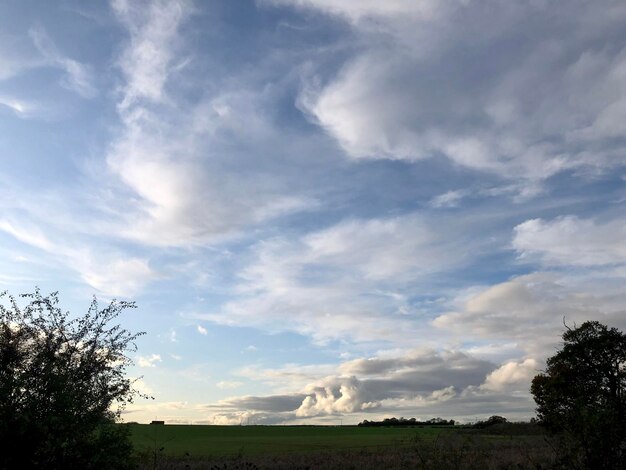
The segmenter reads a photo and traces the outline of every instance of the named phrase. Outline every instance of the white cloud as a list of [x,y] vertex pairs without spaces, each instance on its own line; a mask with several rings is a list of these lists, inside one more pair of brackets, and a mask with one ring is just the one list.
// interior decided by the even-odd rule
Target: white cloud
[[4,106],[12,110],[18,117],[23,118],[27,118],[33,116],[38,110],[38,106],[34,103],[14,98],[7,96],[0,96],[0,105]]
[[[439,416],[467,421],[479,416],[485,418],[495,413],[503,414],[512,419],[527,419],[533,415],[533,403],[528,391],[530,381],[538,365],[537,361],[529,358],[507,361],[499,365],[473,357],[460,350],[438,350],[427,348],[381,351],[375,355],[341,363],[309,365],[289,364],[277,369],[259,369],[254,366],[239,371],[238,375],[260,382],[274,390],[273,394],[262,396],[236,396],[205,405],[183,403],[176,405],[180,415],[200,423],[262,424],[283,423],[329,423],[332,417],[347,417],[355,423],[363,419],[380,419],[391,416],[414,416],[425,419]],[[242,382],[224,380],[214,385],[226,391],[241,386]],[[210,412],[206,418],[198,420],[198,410]]]
[[416,326],[406,294],[418,280],[462,265],[469,255],[469,243],[453,238],[458,229],[454,226],[434,228],[435,223],[414,214],[403,216],[365,220],[355,219],[343,221],[326,229],[313,232],[294,240],[278,238],[259,243],[254,250],[255,259],[239,273],[241,280],[236,289],[237,299],[226,303],[219,312],[199,313],[191,316],[224,324],[254,326],[274,331],[291,330],[313,337],[318,343],[333,339],[373,340],[397,338],[397,331],[416,332]]
[[[443,155],[459,165],[520,180],[540,181],[566,169],[605,168],[624,164],[622,141],[609,140],[624,133],[626,53],[618,32],[626,14],[623,3],[605,0],[600,8],[582,1],[571,2],[566,6],[543,2],[512,3],[508,2],[332,2],[324,0],[279,0],[269,3],[314,8],[349,20],[358,41],[357,53],[346,61],[335,76],[324,80],[321,73],[306,82],[299,100],[301,109],[330,134],[351,158],[416,160]],[[561,19],[557,25],[553,20],[555,14]]]
[[124,99],[120,106],[125,109],[139,99],[147,99],[155,102],[159,102],[165,99],[164,87],[169,77],[171,62],[175,59],[175,55],[178,38],[178,28],[190,11],[190,4],[186,1],[156,1],[141,5],[125,0],[116,0],[111,3],[114,12],[127,28],[130,35],[130,45],[125,51],[120,60],[120,64],[126,79],[126,85],[124,91]]
[[218,388],[223,389],[234,389],[239,387],[244,384],[243,383],[238,381],[219,381],[216,385]]
[[65,73],[65,77],[61,84],[67,88],[77,93],[86,98],[90,98],[96,95],[97,91],[93,83],[93,75],[88,66],[61,54],[52,40],[43,28],[39,27],[32,27],[28,32],[36,47],[46,60],[49,65],[62,69]]
[[17,77],[26,72],[42,67],[49,66],[49,61],[37,50],[33,46],[32,38],[19,35],[13,35],[5,28],[0,39],[0,81],[8,80]]
[[21,72],[25,69],[29,68],[28,64],[24,64],[21,60],[18,60],[8,57],[4,49],[0,53],[0,80],[5,80],[13,77]]
[[467,195],[467,191],[461,190],[451,190],[436,196],[430,200],[430,204],[432,207],[439,208],[446,208],[457,207],[460,201]]
[[18,224],[3,218],[0,222],[0,230],[10,234],[18,240],[41,250],[60,261],[78,273],[87,284],[105,294],[115,296],[132,296],[142,289],[146,284],[158,277],[145,259],[123,255],[101,248],[96,251],[91,249],[86,243],[67,243],[67,239],[62,243],[52,239],[41,231],[38,226],[25,223]]
[[373,401],[367,401],[363,394],[359,381],[354,377],[348,378],[326,380],[323,384],[311,386],[307,391],[308,394],[296,411],[296,416],[301,417],[308,417],[322,414],[351,413],[379,407],[380,403]]
[[286,420],[277,413],[262,413],[247,411],[236,411],[234,412],[226,412],[214,414],[203,419],[194,421],[195,424],[203,424],[223,426],[242,425],[269,425],[282,423]]
[[263,383],[282,393],[291,393],[303,389],[307,386],[323,377],[332,375],[336,373],[336,365],[330,364],[316,364],[312,365],[292,364],[287,364],[282,367],[274,368],[261,368],[257,366],[247,366],[234,371],[234,375],[253,381]]
[[197,325],[197,331],[202,335],[206,336],[208,333],[208,331],[203,327],[201,325]]
[[143,379],[139,378],[131,379],[133,388],[137,391],[143,394],[147,395],[151,395],[154,393],[154,389],[147,384]]
[[156,367],[156,364],[162,362],[161,356],[158,354],[152,354],[148,356],[138,356],[136,359],[138,366],[144,368],[152,368]]
[[[317,365],[303,366],[295,364],[276,369],[246,371],[247,377],[264,382],[279,390],[276,394],[263,397],[235,397],[220,402],[217,406],[228,409],[278,413],[293,413],[292,419],[311,419],[327,415],[340,415],[351,414],[363,417],[375,413],[392,413],[399,409],[410,408],[414,413],[417,408],[426,408],[435,404],[460,399],[466,389],[478,389],[490,376],[489,383],[501,382],[508,384],[521,382],[520,374],[508,374],[496,373],[499,369],[492,363],[472,357],[458,350],[447,350],[439,351],[427,348],[384,352],[368,358],[361,358],[336,365]],[[456,409],[462,408],[462,403],[453,402]],[[482,393],[491,393],[486,388]]]
[[[117,203],[126,207],[118,230],[121,236],[143,243],[160,246],[180,246],[201,245],[237,234],[244,227],[317,206],[317,200],[285,190],[285,182],[273,175],[277,149],[289,147],[275,142],[284,141],[284,134],[272,126],[263,108],[263,92],[235,85],[233,90],[221,86],[219,93],[211,95],[208,91],[214,88],[205,76],[199,77],[192,72],[187,73],[178,61],[187,49],[181,30],[182,26],[195,9],[187,2],[151,1],[146,7],[121,0],[112,3],[116,15],[129,32],[130,40],[118,61],[125,79],[117,109],[124,127],[112,143],[106,161],[108,169],[122,181],[131,194]],[[202,91],[200,98],[191,103],[181,95],[177,82],[184,80],[188,87]],[[259,158],[260,148],[268,148],[268,157]],[[239,162],[233,170],[233,159]]]
[[262,0],[263,3],[279,5],[294,5],[299,7],[320,9],[330,14],[343,16],[352,21],[356,22],[362,19],[376,18],[380,17],[389,18],[403,18],[410,17],[414,18],[431,19],[440,11],[446,9],[448,5],[453,5],[459,2],[427,0],[416,2],[408,0],[390,0],[383,2],[375,0],[346,0],[339,2],[331,0]]
[[91,286],[103,292],[116,296],[131,296],[142,290],[147,283],[157,278],[157,276],[151,268],[145,259],[131,257],[127,258],[126,257],[111,261],[90,260],[83,265],[82,263],[74,266],[80,270],[83,279]]
[[538,258],[545,266],[596,266],[617,265],[626,263],[626,223],[621,220],[615,220],[599,223],[591,219],[583,219],[573,216],[565,216],[548,221],[540,219],[532,219],[516,226],[513,242],[513,247],[518,250],[522,258]]
[[531,358],[520,361],[511,361],[504,364],[489,374],[481,387],[488,390],[498,391],[509,390],[517,388],[527,392],[529,388],[532,378],[540,372],[540,365],[538,361]]
[[41,231],[38,227],[32,225],[28,226],[20,225],[6,219],[0,219],[0,230],[10,234],[18,240],[24,243],[49,252],[54,251],[55,246]]
[[626,297],[623,292],[623,279],[603,272],[580,277],[563,274],[539,272],[516,277],[511,280],[478,290],[469,296],[461,296],[453,302],[456,308],[435,318],[433,326],[453,332],[463,338],[471,338],[475,341],[482,339],[496,339],[503,342],[515,342],[518,348],[531,357],[542,358],[552,353],[562,333],[564,319],[569,325],[590,320],[595,320],[622,328],[626,325],[624,304]]

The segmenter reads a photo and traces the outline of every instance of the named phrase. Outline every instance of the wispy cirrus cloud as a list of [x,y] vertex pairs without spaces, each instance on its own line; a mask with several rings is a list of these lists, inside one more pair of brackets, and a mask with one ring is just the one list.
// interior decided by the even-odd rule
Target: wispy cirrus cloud
[[126,81],[123,91],[123,99],[119,106],[124,109],[143,99],[157,103],[166,100],[165,85],[170,76],[177,50],[180,46],[179,27],[191,11],[191,2],[183,0],[150,2],[146,5],[141,5],[125,0],[116,0],[111,2],[112,9],[127,29],[130,36],[130,42],[118,61]]
[[[385,340],[390,341],[397,337],[398,329],[415,332],[420,322],[415,321],[418,313],[408,298],[415,293],[415,285],[431,276],[457,268],[472,259],[466,244],[456,237],[461,227],[453,224],[444,228],[436,225],[435,221],[416,214],[407,214],[402,216],[360,220],[345,220],[325,229],[309,233],[295,239],[276,238],[259,243],[253,250],[253,260],[239,273],[240,281],[236,287],[237,299],[224,304],[220,311],[209,313],[197,313],[191,316],[229,325],[250,325],[275,331],[293,330],[322,342],[333,339],[348,338],[358,341]],[[481,250],[477,244],[474,255]]]
[[[151,267],[146,259],[134,256],[127,256],[112,248],[105,250],[102,246],[96,251],[90,242],[86,241],[79,242],[69,245],[51,237],[35,224],[18,223],[5,218],[0,220],[0,231],[5,232],[21,242],[42,251],[50,258],[59,262],[78,273],[84,282],[105,295],[129,297],[137,294],[149,282],[159,277]],[[49,232],[53,230],[48,226]]]
[[34,26],[29,31],[29,35],[48,65],[59,68],[65,72],[64,78],[61,82],[62,86],[74,91],[85,98],[92,98],[98,93],[94,83],[93,73],[88,66],[73,59],[67,57],[60,52],[55,44],[43,27],[39,26]]
[[[121,230],[123,236],[145,243],[157,245],[199,245],[220,237],[232,235],[245,227],[316,206],[317,202],[311,197],[284,193],[284,182],[272,176],[264,164],[274,167],[270,160],[259,159],[246,149],[233,151],[233,142],[251,140],[250,144],[264,148],[274,144],[280,133],[269,124],[262,108],[262,93],[244,90],[231,91],[225,88],[214,94],[204,94],[196,104],[191,103],[176,90],[175,82],[183,76],[186,61],[178,61],[185,48],[179,29],[194,11],[189,2],[152,2],[146,9],[125,1],[115,1],[112,5],[117,16],[129,32],[130,41],[117,61],[125,79],[118,107],[123,129],[112,143],[107,159],[108,168],[121,179],[134,195],[128,202],[134,212]],[[239,168],[249,164],[257,170],[250,173],[233,171],[230,160],[234,157],[240,160]],[[186,79],[199,89],[203,87],[203,79],[192,72]]]
[[38,107],[35,103],[28,101],[23,100],[8,96],[0,96],[0,105],[10,109],[20,118],[27,118],[32,116],[37,113]]

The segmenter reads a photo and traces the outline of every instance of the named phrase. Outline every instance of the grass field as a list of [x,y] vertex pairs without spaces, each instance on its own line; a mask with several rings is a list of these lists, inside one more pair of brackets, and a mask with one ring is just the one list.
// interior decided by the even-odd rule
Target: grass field
[[488,430],[478,430],[459,427],[405,427],[257,426],[146,425],[132,424],[130,428],[132,440],[140,460],[140,470],[267,469],[353,469],[357,470],[414,468],[440,470],[451,468],[459,470],[485,470],[509,468],[526,469],[548,468],[555,462],[553,449],[537,426],[525,424],[507,424],[503,427],[495,426]]
[[133,424],[131,425],[133,446],[140,452],[152,452],[160,449],[165,456],[181,456],[186,454],[199,457],[238,455],[282,454],[286,453],[343,450],[374,449],[405,446],[412,442],[417,434],[424,438],[435,438],[438,434],[452,431],[443,427],[387,428],[367,428],[351,426],[336,427],[324,426],[249,426],[149,425]]

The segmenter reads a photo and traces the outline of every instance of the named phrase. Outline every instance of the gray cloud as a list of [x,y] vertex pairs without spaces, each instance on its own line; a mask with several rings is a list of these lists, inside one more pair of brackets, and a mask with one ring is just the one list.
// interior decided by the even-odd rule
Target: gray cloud
[[223,408],[233,408],[243,410],[248,410],[264,412],[283,412],[294,411],[300,406],[306,395],[302,394],[297,394],[293,395],[277,395],[261,397],[255,396],[250,396],[238,397],[221,401],[218,407]]
[[[263,397],[249,396],[237,397],[222,401],[212,407],[223,411],[234,408],[241,412],[246,411],[284,413],[291,413],[290,419],[309,419],[326,415],[381,412],[386,409],[393,411],[395,407],[411,402],[424,404],[450,400],[469,387],[479,389],[485,380],[492,385],[484,390],[500,390],[499,385],[519,381],[520,373],[510,364],[501,371],[493,363],[472,357],[460,351],[447,351],[439,352],[429,349],[407,351],[402,355],[392,353],[367,359],[359,359],[342,363],[336,369],[334,374],[320,377],[304,386],[301,393],[273,395]],[[290,370],[297,375],[300,368],[296,365],[277,371],[271,370],[257,371],[256,380],[269,379],[277,386],[295,387]],[[328,372],[324,367],[319,372]]]

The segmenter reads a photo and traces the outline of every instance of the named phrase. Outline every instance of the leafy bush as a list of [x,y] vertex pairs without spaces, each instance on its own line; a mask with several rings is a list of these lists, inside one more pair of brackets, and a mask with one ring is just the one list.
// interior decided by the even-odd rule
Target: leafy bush
[[132,334],[118,325],[110,325],[124,309],[134,307],[134,303],[113,301],[101,311],[95,298],[84,316],[73,319],[59,308],[57,292],[45,297],[37,290],[32,294],[21,295],[29,303],[21,308],[16,298],[5,293],[0,293],[0,328],[0,440],[3,444],[3,450],[0,454],[0,468],[93,469],[123,469],[132,466],[132,449],[125,426],[114,424],[124,406],[138,394],[125,374],[126,369],[132,362],[126,353],[136,350],[134,341],[140,334]]
[[531,390],[534,396],[540,421],[551,431],[569,439],[572,445],[561,446],[569,455],[562,456],[571,466],[579,462],[583,468],[626,468],[626,335],[615,328],[610,328],[591,320],[574,329],[568,328],[563,335],[563,348],[547,360],[547,369],[533,379]]

